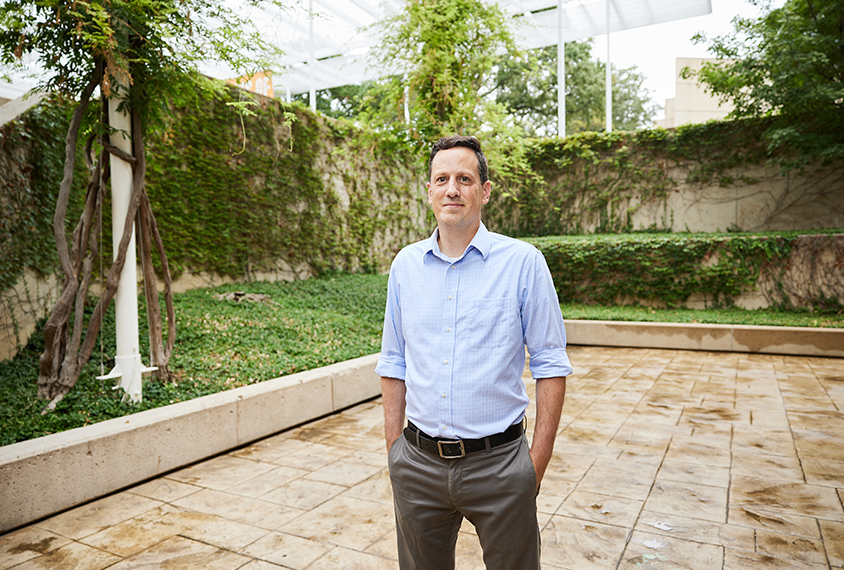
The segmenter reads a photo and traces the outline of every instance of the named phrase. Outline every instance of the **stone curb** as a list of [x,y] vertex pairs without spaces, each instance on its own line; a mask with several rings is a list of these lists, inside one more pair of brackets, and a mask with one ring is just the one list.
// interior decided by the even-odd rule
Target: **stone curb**
[[380,395],[380,378],[373,373],[379,355],[375,354],[208,396],[6,446],[0,447],[0,533],[10,530],[192,463],[229,450]]
[[716,351],[844,358],[844,329],[702,324],[573,320],[566,320],[567,343],[576,345]]

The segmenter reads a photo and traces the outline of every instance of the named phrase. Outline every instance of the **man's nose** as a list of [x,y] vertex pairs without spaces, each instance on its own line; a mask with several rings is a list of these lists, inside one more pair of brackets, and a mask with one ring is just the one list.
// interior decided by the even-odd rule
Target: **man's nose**
[[450,197],[454,197],[459,196],[460,193],[458,185],[455,179],[450,179],[446,191],[446,195]]

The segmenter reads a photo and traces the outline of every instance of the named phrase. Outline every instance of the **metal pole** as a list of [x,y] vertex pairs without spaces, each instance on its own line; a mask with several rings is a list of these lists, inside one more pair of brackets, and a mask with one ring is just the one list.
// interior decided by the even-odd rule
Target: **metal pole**
[[[146,369],[141,363],[139,349],[136,248],[135,232],[133,230],[115,295],[116,343],[115,368],[103,378],[120,378],[118,387],[123,389],[131,402],[140,402],[142,398],[142,382],[141,375]],[[110,159],[113,229],[113,260],[117,255],[120,241],[123,234],[133,188],[133,166],[112,154]],[[123,80],[113,92],[108,101],[109,124],[116,130],[111,136],[111,143],[128,154],[133,155],[131,136],[131,119],[129,114],[116,110],[121,102],[120,97],[128,97],[129,84]]]
[[605,79],[605,98],[606,132],[612,132],[612,77],[611,68],[610,45],[610,0],[606,0],[606,19],[607,41],[607,55]]
[[557,62],[558,84],[558,136],[562,138],[566,137],[565,116],[566,112],[565,103],[565,87],[566,83],[565,66],[565,46],[563,30],[565,20],[563,4],[563,0],[558,0],[558,47]]
[[309,0],[309,23],[310,39],[309,43],[310,51],[308,68],[309,66],[309,100],[311,110],[316,111],[317,106],[316,101],[314,73],[315,58],[314,53],[314,33],[313,10],[313,0]]

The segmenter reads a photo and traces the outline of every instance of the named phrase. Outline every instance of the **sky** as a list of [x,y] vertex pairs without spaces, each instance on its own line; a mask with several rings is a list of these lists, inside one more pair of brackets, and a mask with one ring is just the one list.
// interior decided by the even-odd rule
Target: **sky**
[[[644,85],[651,93],[652,98],[660,107],[664,107],[666,98],[674,97],[676,76],[676,57],[713,57],[706,51],[706,44],[693,44],[691,38],[698,32],[702,31],[709,37],[726,34],[734,29],[731,22],[735,16],[758,17],[759,9],[744,0],[711,0],[712,14],[614,33],[610,38],[610,51],[613,65],[619,68],[628,68],[635,65],[645,77]],[[594,37],[593,55],[602,61],[606,61],[606,35]],[[784,0],[775,0],[772,6],[777,7],[784,5]],[[654,119],[664,119],[664,112],[660,111]]]

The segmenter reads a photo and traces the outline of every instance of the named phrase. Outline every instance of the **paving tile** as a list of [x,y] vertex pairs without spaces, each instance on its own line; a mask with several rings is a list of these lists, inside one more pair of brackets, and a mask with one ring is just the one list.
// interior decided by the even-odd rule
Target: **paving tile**
[[364,552],[383,558],[397,560],[397,538],[395,529],[391,531],[371,545]]
[[578,490],[572,493],[562,504],[556,514],[573,518],[632,528],[641,510],[644,501],[616,497],[605,494],[592,493]]
[[238,568],[238,570],[280,570],[278,565],[260,560],[252,560],[245,565]]
[[731,451],[735,452],[754,453],[762,453],[787,457],[796,457],[796,451],[790,429],[773,429],[768,427],[756,424],[749,426],[734,426]]
[[844,567],[844,523],[827,521],[822,520],[820,523],[822,534],[823,542],[826,548],[827,555],[832,566],[840,567]]
[[605,445],[612,440],[619,428],[619,425],[611,425],[581,421],[578,419],[567,427],[558,435],[556,440],[558,445],[567,446],[568,444]]
[[617,568],[625,570],[646,568],[656,570],[721,570],[723,559],[723,548],[719,546],[638,531],[634,531],[622,557],[621,563]]
[[130,558],[124,560],[110,567],[110,570],[132,570],[165,568],[169,570],[184,570],[200,568],[204,570],[234,570],[242,567],[251,560],[247,557],[206,544],[181,537],[173,537],[158,544]]
[[4,570],[30,559],[49,553],[69,543],[70,539],[37,527],[31,526],[0,536],[0,569]]
[[284,523],[302,514],[301,510],[265,501],[212,490],[206,489],[200,492],[181,499],[174,503],[175,506],[221,517],[267,529],[274,530]]
[[398,566],[396,561],[340,547],[336,547],[319,559],[307,567],[307,570],[397,570]]
[[40,522],[36,526],[73,539],[78,539],[88,536],[148,511],[163,506],[162,502],[126,492],[109,496],[65,512]]
[[821,410],[809,413],[797,412],[789,412],[788,416],[793,429],[814,430],[838,437],[844,436],[844,412]]
[[168,479],[209,489],[220,490],[225,490],[274,469],[274,465],[267,463],[262,463],[228,455],[223,455],[202,462],[168,475]]
[[174,501],[193,493],[200,491],[201,487],[179,482],[163,477],[148,482],[132,488],[129,492],[133,494],[139,495],[167,503]]
[[226,489],[226,492],[249,497],[257,498],[262,496],[310,473],[309,471],[292,467],[271,465],[271,470]]
[[597,458],[590,454],[578,454],[573,452],[570,447],[561,443],[557,442],[552,456],[543,479],[543,485],[548,479],[571,481],[579,481],[594,463]]
[[311,481],[316,481],[349,487],[353,486],[366,480],[382,470],[383,467],[354,462],[352,457],[349,456],[307,474],[304,478]]
[[770,531],[758,530],[756,534],[756,548],[757,552],[779,558],[787,558],[815,564],[826,564],[826,557],[822,541]]
[[[543,567],[549,570],[718,568],[723,557],[723,570],[844,568],[844,377],[837,359],[593,347],[570,347],[578,373],[571,378],[555,451],[537,498],[538,517],[543,539]],[[0,537],[0,568],[197,568],[255,570],[290,568],[313,570],[397,568],[392,495],[384,450],[382,401],[376,399],[119,493]],[[456,553],[459,570],[483,569],[482,553],[472,524],[461,526]],[[527,393],[535,393],[535,381],[525,378]],[[535,418],[535,402],[530,402],[528,420]]]
[[657,475],[657,480],[694,483],[712,486],[729,487],[730,469],[725,467],[682,461],[675,455],[664,460]]
[[288,534],[277,532],[270,532],[241,550],[245,554],[258,559],[298,570],[305,568],[331,550],[332,546],[324,543],[305,539]]
[[17,570],[74,570],[78,569],[93,570],[99,570],[105,568],[116,568],[115,563],[119,562],[120,558],[106,552],[75,542],[71,542],[63,546],[40,556],[26,561],[14,567]]
[[455,562],[456,568],[471,570],[485,570],[486,567],[483,561],[483,552],[476,536],[472,536],[468,537],[462,533],[458,540],[455,551]]
[[364,501],[350,497],[338,496],[320,505],[290,522],[279,526],[276,530],[312,540],[323,541],[340,546],[362,551],[393,529],[395,524],[393,506],[369,501]]
[[674,459],[686,462],[694,462],[723,467],[729,467],[731,460],[729,448],[729,443],[725,446],[714,445],[705,438],[696,438],[693,436],[675,436],[672,440],[666,455],[666,459]]
[[162,507],[109,527],[97,533],[79,540],[85,544],[106,551],[124,558],[138,553],[153,545],[184,532],[191,528],[208,520],[210,516],[205,514],[189,512],[182,512],[172,506],[166,505]]
[[834,489],[813,485],[789,483],[752,477],[734,477],[731,488],[731,504],[751,507],[761,507],[771,511],[810,516],[828,520],[844,521],[844,512],[840,501]]
[[645,504],[646,510],[662,513],[676,514],[719,523],[726,523],[727,493],[727,488],[708,486],[684,482],[664,481],[655,482]]
[[181,533],[183,537],[228,550],[239,551],[270,533],[267,529],[254,526],[213,515],[206,515],[205,521]]
[[290,437],[289,431],[287,433],[271,437],[243,448],[230,452],[229,455],[255,461],[260,461],[273,462],[279,458],[283,458],[292,453],[303,449],[309,447],[312,443]]
[[844,488],[844,461],[833,461],[826,459],[816,459],[806,458],[801,461],[803,468],[803,472],[806,476],[806,482],[812,485],[821,485],[840,488]]
[[732,454],[732,464],[730,472],[733,477],[740,476],[746,476],[798,483],[804,483],[803,471],[799,460],[795,457],[790,457],[748,452],[734,452]]
[[261,500],[305,511],[312,509],[347,490],[347,487],[314,481],[309,481],[302,479],[297,479],[261,497]]
[[392,505],[393,503],[392,491],[388,469],[383,469],[375,475],[343,492],[343,495],[359,499],[380,502]]
[[625,541],[629,531],[625,528],[593,522],[584,521],[562,516],[554,516],[541,532],[542,548],[541,558],[543,567],[548,565],[560,568],[569,568],[581,570],[604,570],[616,567],[625,546]]
[[643,511],[635,526],[636,530],[653,534],[659,534],[675,538],[734,548],[746,549],[751,551],[755,549],[755,534],[754,529],[743,526],[728,524],[714,524],[710,521],[686,517],[671,513],[657,513],[649,511]]
[[605,494],[632,499],[643,500],[648,496],[658,467],[657,465],[642,464],[598,458],[578,485],[578,490]]
[[312,471],[323,467],[350,455],[353,450],[317,443],[313,443],[312,445],[295,452],[286,455],[277,459],[274,463],[305,470]]
[[672,433],[668,431],[661,432],[653,429],[652,424],[649,428],[636,426],[630,423],[625,423],[623,427],[619,429],[608,444],[608,447],[617,447],[629,451],[637,451],[644,454],[659,455],[663,455],[667,449],[672,437]]
[[817,521],[813,518],[806,516],[798,516],[761,508],[731,504],[728,514],[728,520],[730,524],[739,525],[751,528],[784,533],[812,538],[820,538]]
[[791,559],[776,558],[765,554],[733,549],[725,549],[723,570],[825,570],[829,568],[826,564],[820,564],[808,563],[797,560]]

